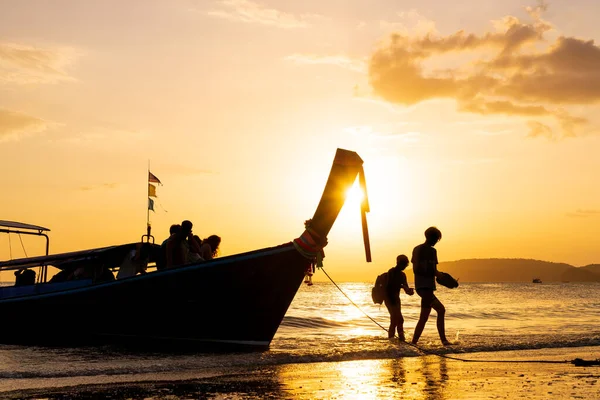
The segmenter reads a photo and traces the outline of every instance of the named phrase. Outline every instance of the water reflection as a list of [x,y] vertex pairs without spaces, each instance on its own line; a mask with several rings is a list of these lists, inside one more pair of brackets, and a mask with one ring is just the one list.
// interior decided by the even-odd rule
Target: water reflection
[[441,400],[453,398],[447,388],[448,379],[448,371],[446,359],[435,357],[410,357],[387,360],[364,360],[333,363],[321,363],[313,364],[309,367],[298,365],[283,365],[279,367],[278,380],[282,385],[282,392],[289,394],[290,398],[311,399],[327,399],[331,398],[358,399],[404,398],[411,399],[430,399]]
[[448,379],[447,360],[443,358],[431,357],[422,357],[419,359],[420,367],[416,369],[417,375],[417,379],[420,379],[422,383],[421,398],[442,400],[443,399],[449,398],[445,390]]

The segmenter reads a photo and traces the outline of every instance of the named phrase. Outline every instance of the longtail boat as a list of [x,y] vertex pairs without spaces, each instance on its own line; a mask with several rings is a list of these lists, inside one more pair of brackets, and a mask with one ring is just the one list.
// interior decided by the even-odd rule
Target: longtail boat
[[[156,270],[152,268],[160,254],[160,246],[149,240],[139,242],[49,255],[48,229],[40,226],[0,220],[0,233],[40,235],[46,238],[46,255],[16,259],[0,262],[0,271],[15,271],[18,276],[24,269],[38,271],[34,282],[24,282],[0,288],[0,314],[4,322],[0,331],[0,343],[39,345],[78,345],[115,344],[138,345],[164,348],[267,349],[306,275],[321,263],[328,235],[345,201],[346,193],[358,178],[364,193],[361,209],[366,260],[371,260],[366,215],[369,210],[362,159],[355,152],[337,149],[329,177],[314,215],[306,221],[302,234],[293,240],[276,246],[183,265],[175,268]],[[104,280],[102,270],[118,271],[131,264],[132,259],[143,260],[149,267],[146,272],[119,279]],[[48,279],[48,267],[53,267],[69,275],[70,279]],[[74,278],[73,271],[84,270],[89,273]]]

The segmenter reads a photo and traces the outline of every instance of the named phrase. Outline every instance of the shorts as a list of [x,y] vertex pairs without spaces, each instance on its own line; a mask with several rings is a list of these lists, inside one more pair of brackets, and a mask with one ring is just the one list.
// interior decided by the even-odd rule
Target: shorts
[[428,288],[421,288],[416,290],[417,294],[421,297],[421,308],[431,308],[435,301],[439,302],[439,301],[435,295],[433,290]]

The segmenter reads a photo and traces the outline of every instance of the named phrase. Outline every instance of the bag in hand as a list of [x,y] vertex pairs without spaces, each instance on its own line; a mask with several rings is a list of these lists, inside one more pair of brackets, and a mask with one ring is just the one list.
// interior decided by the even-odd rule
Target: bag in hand
[[441,285],[451,289],[458,287],[459,285],[458,281],[451,276],[450,274],[443,272],[439,271],[437,276],[436,278],[436,282]]

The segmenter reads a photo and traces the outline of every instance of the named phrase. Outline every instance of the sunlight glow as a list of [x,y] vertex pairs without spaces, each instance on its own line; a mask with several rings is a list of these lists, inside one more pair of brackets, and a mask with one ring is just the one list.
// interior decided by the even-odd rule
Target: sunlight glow
[[357,308],[350,304],[348,304],[340,309],[340,311],[336,317],[331,319],[337,322],[346,322],[355,320],[360,319],[363,315]]
[[346,199],[346,203],[349,204],[351,208],[359,207],[364,197],[364,193],[363,193],[357,180],[353,185],[353,186],[348,189],[345,194]]
[[[377,399],[381,394],[381,389],[379,385],[381,380],[381,376],[387,373],[382,366],[383,362],[379,361],[350,361],[352,362],[340,363],[338,367],[340,384],[346,388],[343,398],[366,399]],[[360,387],[359,391],[355,390]]]

